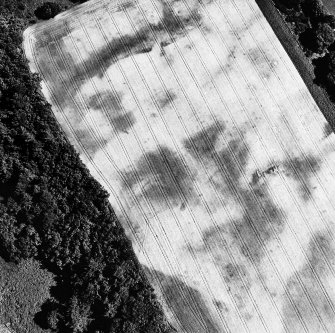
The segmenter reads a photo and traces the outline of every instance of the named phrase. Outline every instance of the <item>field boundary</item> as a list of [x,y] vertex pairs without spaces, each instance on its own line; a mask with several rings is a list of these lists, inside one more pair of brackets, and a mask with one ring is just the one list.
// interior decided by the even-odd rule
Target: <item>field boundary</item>
[[257,4],[290,58],[306,85],[313,98],[333,130],[335,131],[335,106],[329,98],[326,91],[315,83],[314,66],[305,55],[296,38],[283,18],[276,8],[273,2],[268,0],[254,0]]

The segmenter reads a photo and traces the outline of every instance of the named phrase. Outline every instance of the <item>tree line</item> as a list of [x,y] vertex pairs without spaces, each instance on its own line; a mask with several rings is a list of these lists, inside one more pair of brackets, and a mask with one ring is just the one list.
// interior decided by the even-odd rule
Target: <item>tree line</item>
[[[56,332],[164,333],[169,331],[162,309],[133,251],[132,246],[109,204],[107,192],[94,180],[61,130],[53,115],[51,107],[41,94],[39,75],[31,73],[22,48],[22,31],[34,18],[36,9],[35,0],[17,1],[10,0],[1,2],[0,9],[0,234],[0,257],[18,267],[24,262],[33,265],[35,271],[48,272],[54,276],[47,279],[50,295],[32,315],[34,321],[41,331]],[[9,318],[16,333],[33,331],[18,324],[17,318]],[[7,299],[8,304],[22,304],[19,299]],[[22,290],[29,288],[32,282],[30,277]],[[8,297],[22,297],[22,295],[12,292]],[[19,269],[12,272],[23,272]]]
[[335,16],[329,13],[321,0],[273,0],[278,9],[284,14],[285,20],[289,23],[297,37],[298,41],[305,52],[306,56],[310,58],[314,67],[315,78],[315,82],[326,90],[332,101],[335,102]]

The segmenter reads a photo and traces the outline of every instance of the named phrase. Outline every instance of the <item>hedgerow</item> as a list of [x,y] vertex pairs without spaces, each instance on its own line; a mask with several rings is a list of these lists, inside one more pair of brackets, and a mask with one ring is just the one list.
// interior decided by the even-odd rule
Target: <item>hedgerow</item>
[[310,58],[315,70],[315,82],[326,90],[332,101],[335,102],[335,24],[335,16],[329,13],[321,0],[272,0],[284,16],[286,20],[296,35],[297,39],[304,51],[306,56]]
[[[52,332],[121,332],[151,333],[167,332],[167,325],[162,310],[125,234],[108,201],[108,193],[94,180],[61,130],[53,115],[51,107],[41,94],[39,75],[31,73],[22,48],[22,31],[28,24],[36,7],[20,12],[15,10],[9,15],[7,10],[0,6],[0,257],[20,268],[23,262],[36,261],[43,271],[52,274],[55,285],[50,284],[50,296],[29,310],[29,314],[41,330]],[[17,317],[4,313],[3,318],[9,318],[16,333],[29,331],[27,327],[15,319],[23,315],[19,307]],[[20,294],[11,294],[11,304],[20,304]],[[20,285],[25,284],[29,290],[32,279],[20,279]],[[20,6],[20,2],[11,0],[11,6]]]

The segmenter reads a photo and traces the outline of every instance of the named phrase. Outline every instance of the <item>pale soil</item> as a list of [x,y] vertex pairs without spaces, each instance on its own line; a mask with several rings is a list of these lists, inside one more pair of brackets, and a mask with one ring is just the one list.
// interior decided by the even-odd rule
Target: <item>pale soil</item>
[[112,7],[109,1],[92,1],[58,16],[55,20],[33,26],[25,32],[24,47],[32,69],[43,76],[43,92],[52,105],[56,117],[90,171],[110,193],[110,201],[133,243],[134,249],[156,289],[170,322],[180,332],[328,332],[332,332],[335,322],[334,256],[335,156],[335,138],[296,70],[257,6],[252,0],[190,1],[125,3]]

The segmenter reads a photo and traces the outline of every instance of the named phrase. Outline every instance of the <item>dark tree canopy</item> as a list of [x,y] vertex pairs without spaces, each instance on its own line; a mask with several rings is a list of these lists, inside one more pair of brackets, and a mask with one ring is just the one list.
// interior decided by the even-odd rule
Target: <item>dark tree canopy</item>
[[322,2],[322,0],[305,0],[302,4],[301,6],[303,11],[306,15],[306,16],[310,17],[312,21],[320,21],[326,13],[325,7],[324,6]]
[[273,0],[273,1],[277,7],[286,13],[290,12],[292,10],[296,10],[300,8],[300,5],[306,0]]
[[322,54],[335,40],[335,36],[334,29],[328,24],[319,22],[311,28],[307,29],[305,32],[300,35],[300,40],[303,46],[309,50],[316,53]]
[[307,30],[311,28],[311,23],[309,17],[308,17],[301,11],[295,11],[288,13],[286,17],[286,21],[291,23],[293,25],[295,33],[298,35],[302,34],[303,33]]
[[320,22],[327,23],[331,28],[335,29],[335,16],[328,14],[327,14],[322,17],[322,21]]
[[331,50],[326,56],[322,58],[315,61],[316,69],[316,77],[318,81],[321,85],[325,86],[329,92],[333,92],[335,88],[335,50]]
[[62,7],[58,4],[53,2],[45,2],[45,3],[36,9],[35,12],[36,17],[40,19],[47,20],[54,17],[62,11]]
[[[7,261],[18,265],[24,260],[33,260],[54,276],[55,285],[50,290],[50,296],[33,315],[36,323],[49,332],[65,333],[70,332],[165,333],[169,330],[161,307],[133,251],[132,246],[109,204],[107,192],[90,175],[87,169],[59,127],[50,106],[41,94],[39,76],[30,72],[22,47],[22,30],[27,22],[23,19],[2,17],[0,5],[0,198],[0,256]],[[16,325],[13,329],[16,333],[29,332]]]
[[304,51],[307,57],[313,57],[312,63],[314,67],[315,83],[327,91],[328,95],[333,102],[335,102],[335,35],[334,31],[335,27],[335,16],[328,12],[326,8],[323,4],[322,0],[272,0],[278,10],[282,13],[289,25],[293,34],[296,34],[297,39]]
[[335,23],[335,17],[328,13],[321,0],[273,0],[279,10],[285,15],[285,19],[290,25],[292,29],[297,36],[306,53],[307,56],[311,56],[313,53],[322,54],[326,52],[329,47],[334,43],[335,37],[334,33]]

